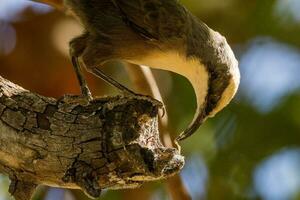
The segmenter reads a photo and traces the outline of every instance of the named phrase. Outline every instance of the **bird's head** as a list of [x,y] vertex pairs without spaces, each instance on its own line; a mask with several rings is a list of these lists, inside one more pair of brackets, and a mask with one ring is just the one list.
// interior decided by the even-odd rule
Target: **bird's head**
[[191,136],[207,118],[212,117],[226,106],[232,99],[236,93],[240,82],[240,74],[237,61],[232,50],[223,36],[209,28],[205,24],[198,22],[195,26],[194,31],[188,39],[186,61],[192,66],[190,72],[183,74],[192,84],[197,98],[197,109],[192,122],[185,131],[180,134],[177,139],[179,141]]
[[207,25],[197,20],[192,20],[190,26],[190,32],[186,35],[186,39],[174,43],[171,41],[167,48],[161,48],[149,51],[145,56],[141,56],[134,60],[130,60],[128,61],[136,64],[150,66],[148,67],[171,71],[186,77],[192,85],[196,94],[197,104],[197,109],[193,120],[186,130],[181,133],[176,140],[180,141],[192,135],[207,118],[212,117],[226,106],[231,101],[235,94],[239,85],[240,75],[238,67],[238,63],[232,51],[225,38],[218,33],[209,28]]

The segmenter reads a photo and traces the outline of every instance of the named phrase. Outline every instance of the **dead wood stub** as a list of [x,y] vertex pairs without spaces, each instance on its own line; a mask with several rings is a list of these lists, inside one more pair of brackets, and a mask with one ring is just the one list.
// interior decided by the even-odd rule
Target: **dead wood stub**
[[157,124],[158,102],[148,97],[139,97],[135,98],[119,96],[115,97],[99,98],[89,102],[77,96],[66,96],[58,100],[34,94],[0,77],[0,172],[7,174],[14,179],[11,192],[16,198],[21,200],[20,195],[27,187],[29,192],[33,192],[36,185],[40,184],[65,188],[81,189],[91,197],[99,197],[102,188],[118,189],[138,187],[144,182],[165,178],[179,172],[184,163],[184,159],[176,149],[164,147],[160,142]]

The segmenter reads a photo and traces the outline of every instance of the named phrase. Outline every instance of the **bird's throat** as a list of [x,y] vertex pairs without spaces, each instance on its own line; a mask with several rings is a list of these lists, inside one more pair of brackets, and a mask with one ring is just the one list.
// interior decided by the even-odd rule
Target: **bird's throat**
[[[158,51],[149,54],[145,57],[134,60],[130,60],[130,62],[140,65],[144,65],[152,68],[165,70],[173,72],[183,76],[187,78],[192,85],[194,89],[196,95],[197,103],[197,107],[192,124],[196,120],[204,120],[205,116],[200,112],[204,112],[208,91],[209,75],[205,66],[201,64],[200,60],[186,58],[186,57],[175,52],[164,52]],[[199,119],[199,116],[203,116],[202,119]],[[181,98],[185,98],[184,96]]]

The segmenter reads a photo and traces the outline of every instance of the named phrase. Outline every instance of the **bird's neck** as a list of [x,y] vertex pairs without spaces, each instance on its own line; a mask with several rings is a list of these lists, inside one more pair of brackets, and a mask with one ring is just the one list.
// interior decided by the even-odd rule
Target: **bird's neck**
[[199,60],[195,59],[189,59],[184,56],[176,52],[166,52],[158,51],[149,54],[140,59],[128,61],[140,65],[144,65],[152,68],[165,70],[173,72],[183,76],[189,80],[193,87],[196,95],[197,103],[197,110],[194,116],[195,116],[194,120],[204,109],[206,99],[208,92],[209,75],[204,65]]

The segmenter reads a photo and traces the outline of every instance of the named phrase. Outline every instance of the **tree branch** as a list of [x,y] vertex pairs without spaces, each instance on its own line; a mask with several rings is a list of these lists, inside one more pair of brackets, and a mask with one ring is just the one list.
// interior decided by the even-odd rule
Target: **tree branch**
[[160,103],[148,97],[142,96],[138,98],[124,97],[107,97],[88,102],[78,96],[66,96],[58,100],[34,94],[0,77],[0,172],[8,175],[13,180],[9,191],[19,200],[29,200],[37,184],[67,188],[81,189],[88,195],[92,197],[99,197],[102,188],[117,189],[139,187],[144,182],[165,178],[176,174],[183,166],[184,162],[183,158],[176,149],[164,147],[160,142],[157,124],[157,115]]
[[[145,94],[151,95],[162,102],[162,98],[158,87],[156,82],[150,69],[146,70],[138,66],[127,68],[128,72],[135,85],[138,92]],[[167,186],[169,191],[171,195],[174,200],[179,199],[183,200],[187,200],[191,199],[187,191],[182,182],[181,178],[177,174],[177,176],[167,181]],[[159,120],[163,135],[162,134],[164,144],[168,147],[172,147],[173,146],[171,138],[168,127],[168,118],[166,114],[165,117]],[[36,1],[50,5],[51,5],[60,10],[63,10],[62,0],[34,0]],[[175,185],[177,189],[173,189]]]

